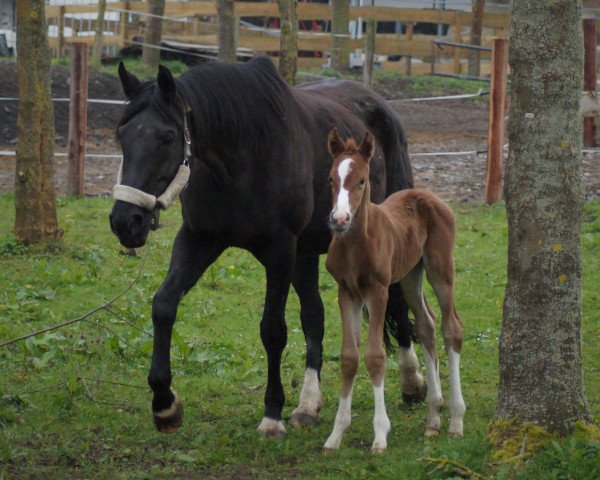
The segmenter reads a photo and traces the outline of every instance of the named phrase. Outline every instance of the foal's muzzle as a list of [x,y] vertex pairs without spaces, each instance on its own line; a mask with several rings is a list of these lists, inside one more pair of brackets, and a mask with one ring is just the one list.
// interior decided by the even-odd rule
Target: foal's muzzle
[[334,231],[340,233],[344,233],[350,228],[351,222],[352,224],[350,214],[346,214],[346,216],[342,218],[336,218],[332,212],[329,216],[328,221],[328,225],[330,229]]
[[138,206],[122,201],[116,201],[109,216],[110,224],[112,232],[117,236],[121,244],[127,248],[135,248],[143,246],[146,242],[148,234],[152,226],[153,216],[152,212]]

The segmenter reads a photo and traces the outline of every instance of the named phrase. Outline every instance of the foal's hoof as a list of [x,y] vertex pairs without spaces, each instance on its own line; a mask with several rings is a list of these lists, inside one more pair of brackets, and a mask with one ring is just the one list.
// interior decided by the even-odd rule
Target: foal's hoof
[[371,451],[372,451],[372,454],[376,455],[380,455],[386,452],[387,448],[385,447],[373,447]]
[[424,381],[422,385],[418,386],[414,391],[406,392],[402,392],[402,396],[404,404],[412,404],[421,403],[426,400],[427,392],[427,383]]
[[268,438],[285,438],[286,431],[282,421],[273,419],[267,417],[263,417],[262,421],[257,428],[257,430]]
[[172,391],[174,398],[173,402],[169,408],[158,412],[153,412],[153,417],[154,423],[158,431],[162,433],[169,434],[177,432],[183,421],[183,407],[176,392]]
[[440,430],[439,428],[435,428],[427,427],[425,431],[425,437],[432,438],[432,437],[436,437],[440,434]]
[[305,412],[294,411],[291,416],[291,422],[294,427],[315,427],[318,423],[318,416]]

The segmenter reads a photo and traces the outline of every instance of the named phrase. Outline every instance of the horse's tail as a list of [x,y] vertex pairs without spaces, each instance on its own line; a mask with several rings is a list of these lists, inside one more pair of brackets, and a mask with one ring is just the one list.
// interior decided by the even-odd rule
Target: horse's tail
[[[398,116],[383,100],[378,106],[371,110],[366,119],[368,126],[377,139],[382,149],[385,161],[386,179],[386,197],[402,189],[413,188],[414,184],[411,164],[408,152],[406,134]],[[404,348],[409,348],[412,341],[416,340],[414,326],[408,316],[408,307],[405,301],[399,283],[389,286],[384,331],[384,338],[386,349],[390,354],[395,349],[392,342],[392,338],[396,339],[398,344]]]

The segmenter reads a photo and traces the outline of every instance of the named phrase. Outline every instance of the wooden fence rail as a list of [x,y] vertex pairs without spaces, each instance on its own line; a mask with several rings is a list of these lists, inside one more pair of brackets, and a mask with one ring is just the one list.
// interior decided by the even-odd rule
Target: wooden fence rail
[[[431,62],[433,36],[413,34],[413,25],[417,22],[450,25],[449,37],[459,43],[467,40],[471,21],[471,12],[447,10],[430,10],[388,7],[350,7],[350,19],[373,19],[377,21],[400,22],[408,26],[406,34],[377,34],[375,48],[376,55],[416,58]],[[217,46],[216,21],[216,4],[212,1],[191,1],[187,2],[166,2],[163,38],[213,47]],[[74,42],[91,44],[96,21],[93,14],[97,13],[97,5],[46,6],[46,14],[49,25],[54,26],[50,39],[50,46],[56,56],[64,55],[64,46]],[[146,3],[138,1],[122,1],[108,4],[106,11],[113,14],[113,19],[107,18],[103,46],[126,46],[134,37],[143,35],[146,15]],[[239,47],[246,48],[258,53],[278,52],[279,48],[278,29],[260,29],[239,26]],[[457,48],[446,47],[436,52],[437,71],[446,71],[459,74],[465,72],[467,52]],[[276,2],[240,2],[235,4],[235,16],[244,19],[262,17],[280,18]],[[300,31],[298,41],[300,50],[328,53],[331,47],[331,37],[329,33],[314,31]],[[509,18],[507,11],[487,12],[484,16],[483,25],[492,35],[484,39],[491,46],[492,37],[507,37]],[[305,3],[298,3],[298,21],[331,21],[331,9],[329,5]],[[324,58],[301,58],[299,63],[303,66],[316,66],[324,63]],[[365,39],[352,39],[352,49],[364,49]],[[399,68],[400,62],[384,62],[383,68]],[[405,68],[419,74],[419,67],[404,64]],[[448,65],[439,65],[440,59],[448,59]],[[420,70],[424,72],[430,69],[427,63]],[[489,53],[483,53],[482,58],[490,59]],[[88,14],[86,20],[81,20],[82,14]],[[71,34],[66,36],[65,29]]]

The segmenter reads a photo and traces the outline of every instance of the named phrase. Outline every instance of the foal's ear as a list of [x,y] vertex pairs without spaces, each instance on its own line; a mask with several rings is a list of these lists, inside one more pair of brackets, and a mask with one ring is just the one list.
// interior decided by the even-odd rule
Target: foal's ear
[[169,69],[163,65],[159,65],[159,70],[157,78],[157,82],[160,90],[163,95],[169,104],[173,104],[176,96],[176,84],[174,79]]
[[140,80],[134,75],[128,72],[124,66],[123,62],[119,62],[118,71],[122,86],[124,92],[127,98],[131,98],[139,89],[141,85]]
[[333,128],[329,133],[328,140],[328,149],[330,154],[335,158],[345,150],[345,144],[339,134],[337,128]]
[[373,136],[370,131],[367,130],[363,138],[359,147],[359,151],[368,163],[370,161],[374,153],[375,149],[375,141]]

